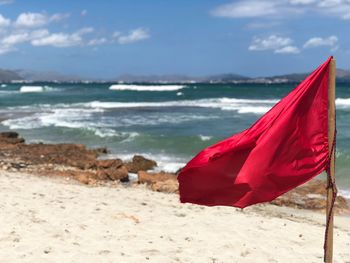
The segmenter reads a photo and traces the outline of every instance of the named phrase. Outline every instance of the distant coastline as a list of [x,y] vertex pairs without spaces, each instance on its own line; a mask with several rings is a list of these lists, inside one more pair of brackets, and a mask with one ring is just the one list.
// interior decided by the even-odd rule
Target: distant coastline
[[[271,76],[249,77],[232,73],[198,77],[199,76],[177,75],[137,75],[125,74],[113,79],[87,79],[82,77],[71,75],[66,75],[54,72],[35,72],[20,70],[8,70],[0,69],[0,83],[34,83],[38,82],[53,83],[113,83],[132,84],[136,83],[151,84],[194,84],[198,83],[213,84],[273,84],[294,83],[298,83],[304,79],[309,73],[300,73]],[[344,83],[350,83],[350,70],[337,69],[337,82]]]

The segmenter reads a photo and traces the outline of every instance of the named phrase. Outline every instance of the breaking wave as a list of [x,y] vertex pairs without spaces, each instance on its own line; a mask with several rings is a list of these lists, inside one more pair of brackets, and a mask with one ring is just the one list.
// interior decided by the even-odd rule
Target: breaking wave
[[203,141],[207,141],[213,138],[211,137],[213,136],[210,136],[198,135],[201,140]]
[[21,86],[19,92],[22,93],[34,93],[50,91],[54,91],[58,90],[58,89],[48,86]]
[[[12,117],[3,121],[0,123],[14,130],[21,129],[25,130],[49,127],[56,127],[87,130],[91,131],[96,135],[100,137],[110,137],[114,136],[121,137],[120,132],[114,130],[124,127],[137,126],[154,126],[162,124],[178,124],[186,122],[197,121],[211,119],[218,119],[219,115],[195,114],[184,114],[180,112],[173,112],[166,114],[160,111],[145,114],[141,112],[136,112],[132,114],[103,115],[105,111],[111,107],[104,104],[105,108],[99,107],[93,107],[83,104],[59,104],[55,105],[41,104],[40,105],[32,106],[10,107],[5,110],[0,111],[5,115],[9,112],[11,112]],[[134,139],[136,135],[134,134],[128,140]],[[18,112],[17,118],[15,117]]]
[[181,85],[141,85],[121,84],[114,84],[116,85],[112,85],[108,88],[111,90],[119,90],[124,91],[122,90],[137,91],[174,91],[182,89],[186,87],[187,86]]
[[161,171],[170,172],[174,173],[175,172],[186,165],[187,159],[176,156],[175,156],[160,154],[143,153],[145,152],[142,153],[133,153],[111,154],[110,153],[109,158],[119,158],[123,160],[124,161],[130,161],[134,155],[141,155],[149,159],[154,160],[156,161],[158,166],[153,170],[156,171]]
[[260,114],[264,113],[270,109],[279,100],[254,100],[246,99],[224,98],[215,98],[211,99],[187,100],[172,101],[160,102],[106,102],[96,101],[85,103],[80,106],[86,107],[106,109],[127,108],[147,108],[154,107],[152,108],[161,107],[194,107],[213,108],[217,108],[223,110],[229,110],[236,111],[239,113],[251,113]]
[[337,98],[336,101],[336,106],[337,106],[341,108],[349,108],[350,106],[350,98]]

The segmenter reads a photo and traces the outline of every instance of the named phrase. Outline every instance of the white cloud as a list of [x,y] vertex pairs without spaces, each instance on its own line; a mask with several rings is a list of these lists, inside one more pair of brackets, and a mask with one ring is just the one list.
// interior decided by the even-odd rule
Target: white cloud
[[117,31],[115,31],[112,36],[112,37],[117,38],[121,35],[121,32]]
[[34,46],[46,46],[61,47],[65,47],[74,46],[82,44],[82,39],[79,35],[71,34],[59,33],[55,33],[48,36],[38,39],[32,40],[31,43]]
[[86,9],[85,9],[81,11],[81,16],[86,16],[88,12],[87,11]]
[[65,19],[69,17],[69,14],[60,14],[58,13],[51,16],[46,15],[48,14],[38,13],[34,13],[29,12],[25,13],[21,13],[17,18],[15,22],[15,26],[20,27],[28,28],[35,27],[40,27],[48,24],[51,22],[57,22]]
[[4,37],[5,38],[1,39],[0,43],[5,46],[13,46],[22,43],[30,41],[35,39],[44,37],[48,35],[50,35],[49,34],[48,30],[44,29],[40,29],[38,30],[31,31],[25,32],[13,33]]
[[232,3],[221,5],[212,10],[211,14],[218,17],[235,18],[265,17],[282,19],[294,14],[298,14],[317,13],[323,15],[344,19],[350,19],[350,0],[277,0],[260,0],[262,1],[254,0],[239,0]]
[[261,51],[270,50],[278,54],[296,54],[300,53],[300,51],[298,47],[292,45],[293,41],[291,38],[278,36],[276,35],[271,35],[265,38],[261,38],[255,37],[252,42],[248,49],[251,51]]
[[308,41],[307,40],[303,46],[305,48],[312,48],[322,46],[328,46],[332,48],[336,47],[338,42],[338,38],[335,36],[331,36],[327,38],[317,37],[310,38]]
[[281,37],[274,35],[272,35],[266,38],[254,38],[251,44],[248,49],[252,51],[272,50],[280,49],[281,48],[290,45],[292,42],[293,41],[289,38]]
[[56,13],[49,17],[49,22],[58,22],[66,19],[70,17],[70,14],[66,13]]
[[331,15],[342,18],[342,19],[346,20],[350,20],[350,1],[344,0],[324,0],[319,2],[318,6],[321,10],[323,14],[327,15]]
[[5,17],[0,14],[0,27],[4,27],[9,26],[11,22],[10,19],[5,18]]
[[10,46],[1,46],[0,44],[0,55],[5,54],[10,52],[15,51],[15,48]]
[[[26,12],[18,15],[18,17],[13,22],[0,14],[0,55],[19,49],[19,45],[27,44],[34,46],[48,46],[60,48],[76,46],[95,46],[113,43],[125,44],[134,43],[149,38],[150,36],[147,29],[141,28],[137,28],[127,33],[115,32],[110,36],[104,36],[98,33],[98,37],[95,35],[85,36],[94,32],[94,28],[90,27],[85,27],[71,33],[67,32],[51,32],[45,28],[49,23],[61,21],[68,18],[70,15],[66,13],[58,13],[50,15],[43,12],[39,13]],[[87,15],[87,10],[82,10],[81,15]]]
[[105,38],[95,38],[97,39],[92,39],[88,41],[87,45],[92,46],[101,45],[106,43],[109,41]]
[[21,27],[34,27],[46,25],[48,21],[46,16],[42,14],[38,13],[21,13],[18,17],[15,23],[16,26]]
[[22,33],[17,33],[9,35],[2,39],[1,43],[5,45],[10,46],[14,45],[28,41],[29,36],[30,35],[26,32]]
[[0,0],[0,5],[11,4],[15,1],[13,0]]
[[318,6],[323,7],[331,7],[340,5],[347,2],[348,1],[338,0],[321,0],[320,2],[319,0]]
[[76,32],[75,34],[80,35],[84,35],[90,33],[92,33],[94,30],[94,28],[90,27],[85,27],[81,29]]
[[300,53],[299,47],[298,49],[296,46],[286,46],[279,49],[277,49],[273,52],[277,53],[284,54],[296,54]]
[[276,3],[269,1],[259,1],[250,0],[246,1],[241,1],[228,4],[222,5],[218,7],[212,11],[212,15],[220,17],[236,18],[247,17],[256,17],[272,15],[277,13]]
[[318,1],[316,0],[289,0],[289,3],[293,5],[305,5],[312,4]]
[[82,37],[84,35],[92,32],[93,28],[89,27],[91,28],[83,28],[74,33],[70,34],[64,33],[55,33],[44,36],[40,38],[34,39],[30,43],[34,46],[43,46],[64,47],[68,47],[82,45],[84,44],[84,41]]
[[126,35],[116,34],[116,31],[113,35],[117,38],[117,42],[120,44],[128,44],[138,42],[142,40],[144,40],[150,37],[148,31],[142,28],[138,28],[128,32],[130,33]]
[[31,40],[44,37],[48,35],[49,35],[49,31],[46,29],[40,29],[32,31],[30,33],[30,40]]

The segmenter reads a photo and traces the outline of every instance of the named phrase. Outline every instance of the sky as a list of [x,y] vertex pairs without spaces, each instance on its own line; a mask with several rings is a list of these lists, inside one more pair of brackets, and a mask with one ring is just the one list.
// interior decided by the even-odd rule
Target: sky
[[21,69],[39,71],[53,71],[90,78],[113,78],[123,74],[149,75],[154,74],[182,74],[198,76],[226,73],[233,73],[256,77],[310,71],[316,67],[331,55],[335,56],[339,68],[350,69],[350,0],[247,0],[243,1],[215,0],[176,0],[171,1],[157,0],[117,0],[113,1],[101,0],[0,0],[0,69]]

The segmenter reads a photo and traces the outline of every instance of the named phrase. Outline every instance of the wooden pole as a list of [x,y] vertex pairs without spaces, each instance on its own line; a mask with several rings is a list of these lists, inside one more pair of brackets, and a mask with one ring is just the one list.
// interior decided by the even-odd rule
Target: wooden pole
[[327,227],[325,247],[325,263],[333,263],[333,205],[335,193],[336,190],[333,184],[335,181],[335,149],[334,145],[335,131],[335,88],[336,68],[336,64],[334,59],[330,60],[329,74],[329,78],[328,101],[328,135],[329,155],[330,161],[329,174],[327,177],[327,214],[326,212],[327,220]]

